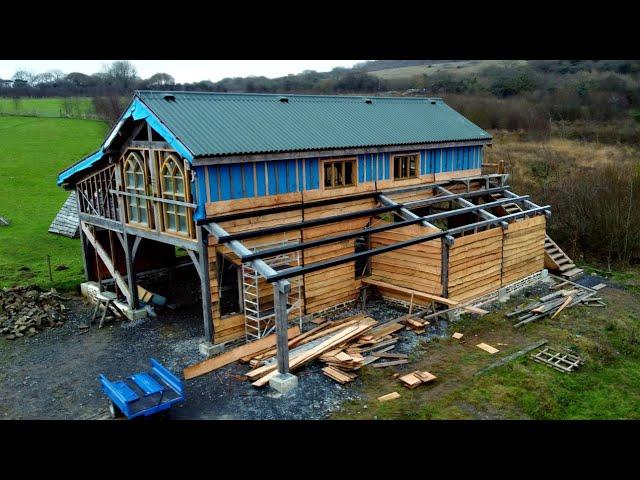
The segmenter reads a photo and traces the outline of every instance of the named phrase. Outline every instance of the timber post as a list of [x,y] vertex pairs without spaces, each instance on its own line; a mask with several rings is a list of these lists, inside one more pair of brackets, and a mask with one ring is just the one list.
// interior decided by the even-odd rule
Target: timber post
[[125,258],[127,274],[127,280],[130,296],[129,305],[132,310],[137,310],[139,304],[138,294],[135,273],[134,264],[132,256],[132,249],[129,240],[129,236],[125,231],[123,234]]
[[289,373],[289,355],[287,329],[288,324],[287,305],[287,293],[290,288],[290,284],[283,286],[279,282],[274,285],[274,302],[276,330],[277,352],[277,356],[278,374],[285,375]]
[[201,293],[202,301],[205,342],[212,343],[214,338],[211,297],[208,258],[208,231],[204,228],[200,226],[197,230],[198,246],[198,270],[201,284]]

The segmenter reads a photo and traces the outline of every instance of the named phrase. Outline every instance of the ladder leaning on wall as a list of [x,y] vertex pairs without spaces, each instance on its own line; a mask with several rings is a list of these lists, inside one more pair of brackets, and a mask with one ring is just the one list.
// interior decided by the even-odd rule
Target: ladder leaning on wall
[[[245,318],[245,341],[250,341],[261,338],[275,331],[275,316],[273,296],[273,285],[267,283],[265,278],[256,271],[250,263],[242,263],[243,294]],[[289,321],[297,318],[301,328],[303,299],[302,294],[302,277],[295,277],[290,279],[291,289],[287,297],[287,312]],[[265,263],[275,270],[279,270],[290,267],[300,266],[300,252],[296,251],[263,259]],[[255,252],[292,243],[292,240],[283,240],[283,241],[253,246],[251,250]]]

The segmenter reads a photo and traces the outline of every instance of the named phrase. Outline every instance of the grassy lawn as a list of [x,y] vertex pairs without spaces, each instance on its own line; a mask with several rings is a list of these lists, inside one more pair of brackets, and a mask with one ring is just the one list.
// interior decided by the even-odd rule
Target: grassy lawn
[[[608,306],[604,308],[576,307],[563,311],[553,320],[547,318],[516,330],[503,314],[515,307],[515,300],[506,305],[504,311],[492,313],[478,320],[463,319],[449,327],[449,335],[455,331],[464,333],[463,342],[448,338],[425,343],[405,370],[363,368],[362,387],[365,401],[354,401],[345,405],[335,417],[350,419],[501,419],[640,419],[640,297],[635,289],[626,287],[637,285],[640,273],[633,272],[622,276],[627,279],[624,289],[606,288],[600,291]],[[541,339],[547,339],[550,347],[577,351],[586,361],[584,366],[576,372],[568,374],[557,371],[535,362],[526,355],[482,375],[473,375],[480,369]],[[391,376],[395,371],[410,372],[418,369],[429,371],[439,377],[436,382],[409,391]],[[489,343],[501,350],[492,356],[474,346],[481,342]],[[377,397],[393,391],[399,392],[402,398],[384,403],[377,402]]]
[[[0,117],[0,214],[10,220],[10,227],[0,227],[0,287],[30,283],[61,288],[74,286],[82,280],[83,274],[79,241],[51,234],[47,230],[69,193],[56,186],[57,174],[63,169],[98,147],[106,132],[106,124],[98,121],[54,118],[16,117]],[[49,282],[46,255],[50,255],[53,270],[53,283]],[[66,265],[69,269],[58,271],[54,270],[58,265]]]
[[45,117],[86,117],[94,114],[94,110],[92,100],[86,97],[56,98],[20,98],[16,99],[0,97],[0,115],[23,115]]

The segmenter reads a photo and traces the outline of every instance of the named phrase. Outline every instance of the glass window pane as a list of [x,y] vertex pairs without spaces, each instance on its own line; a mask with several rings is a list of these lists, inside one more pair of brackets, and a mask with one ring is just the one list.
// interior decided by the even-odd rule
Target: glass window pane
[[332,182],[333,174],[333,170],[332,166],[333,166],[331,162],[325,162],[324,165],[324,186],[326,187],[330,187],[334,184]]
[[345,185],[352,185],[353,183],[353,168],[354,162],[350,161],[346,162],[345,163]]
[[147,212],[145,207],[141,207],[140,210],[140,223],[147,223]]

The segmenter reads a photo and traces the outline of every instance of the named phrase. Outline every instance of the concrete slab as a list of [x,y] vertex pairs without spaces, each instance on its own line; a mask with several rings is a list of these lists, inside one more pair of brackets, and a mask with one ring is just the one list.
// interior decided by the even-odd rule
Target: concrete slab
[[269,385],[275,390],[282,394],[289,392],[296,388],[298,385],[298,377],[290,373],[285,374],[277,374],[269,379]]

